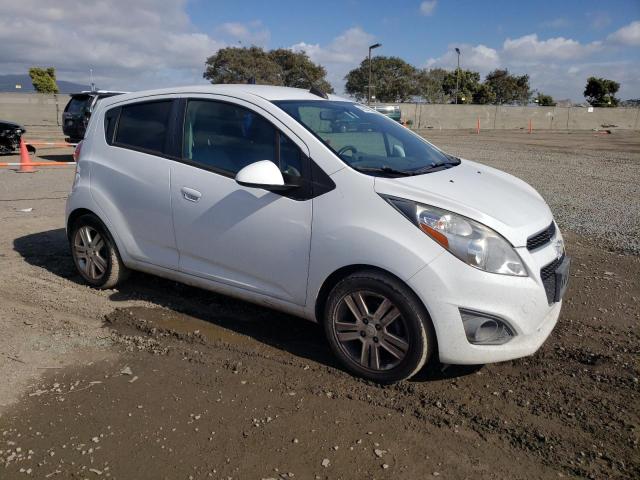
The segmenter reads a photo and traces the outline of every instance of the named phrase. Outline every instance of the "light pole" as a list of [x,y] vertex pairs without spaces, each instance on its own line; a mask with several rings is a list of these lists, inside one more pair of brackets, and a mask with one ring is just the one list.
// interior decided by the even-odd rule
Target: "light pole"
[[461,55],[460,49],[456,47],[455,50],[457,54],[457,61],[456,82],[455,104],[457,104],[458,95],[459,87],[459,82],[460,62],[460,53]]
[[367,105],[370,105],[371,101],[371,88],[372,76],[371,55],[371,51],[374,49],[381,47],[382,45],[381,43],[377,43],[370,46],[369,45],[368,51],[368,55],[369,75],[368,94],[368,98]]

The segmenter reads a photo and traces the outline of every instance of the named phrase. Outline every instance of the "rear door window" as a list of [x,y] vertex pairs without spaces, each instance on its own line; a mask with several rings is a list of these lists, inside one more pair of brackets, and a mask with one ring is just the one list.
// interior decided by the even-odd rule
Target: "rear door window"
[[115,136],[115,145],[151,153],[165,153],[165,147],[169,125],[169,121],[172,104],[171,100],[136,103],[122,106]]

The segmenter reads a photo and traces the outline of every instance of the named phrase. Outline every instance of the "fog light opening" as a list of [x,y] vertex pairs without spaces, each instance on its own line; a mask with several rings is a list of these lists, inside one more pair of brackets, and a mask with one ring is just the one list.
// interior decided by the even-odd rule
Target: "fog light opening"
[[512,329],[507,322],[497,317],[488,314],[460,309],[461,315],[466,336],[468,341],[473,344],[480,345],[500,345],[506,343],[515,335]]
[[489,341],[495,340],[498,336],[499,324],[494,320],[490,319],[485,321],[478,326],[474,333],[474,338],[477,343],[483,343]]

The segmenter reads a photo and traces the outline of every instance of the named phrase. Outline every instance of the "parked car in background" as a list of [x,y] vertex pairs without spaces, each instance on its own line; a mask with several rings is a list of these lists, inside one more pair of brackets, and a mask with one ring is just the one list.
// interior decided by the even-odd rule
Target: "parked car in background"
[[26,132],[25,128],[18,124],[0,119],[0,154],[14,153],[19,147],[21,136]]
[[[75,267],[86,282],[97,288],[114,288],[132,268],[240,298],[321,323],[333,353],[350,372],[383,384],[409,378],[431,360],[449,364],[478,364],[509,360],[532,354],[544,343],[558,320],[569,275],[569,261],[560,232],[544,199],[526,182],[483,164],[450,156],[410,130],[366,106],[335,96],[293,88],[253,85],[213,85],[139,92],[101,101],[91,119],[85,139],[77,146],[78,167],[66,207],[66,228]],[[335,128],[335,122],[349,117],[348,129]]]
[[399,106],[395,105],[374,105],[370,107],[374,108],[373,109],[394,120],[397,122],[401,122],[401,111]]
[[67,104],[62,115],[63,123],[62,128],[64,134],[74,143],[83,139],[88,122],[92,112],[100,99],[122,94],[127,92],[98,90],[96,91],[85,91],[71,95],[71,98]]

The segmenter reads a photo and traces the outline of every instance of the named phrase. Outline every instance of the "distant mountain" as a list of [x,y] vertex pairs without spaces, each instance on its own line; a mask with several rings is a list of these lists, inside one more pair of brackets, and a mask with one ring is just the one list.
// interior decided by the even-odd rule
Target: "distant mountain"
[[620,102],[620,106],[627,107],[640,107],[640,99],[629,99]]
[[[35,91],[32,84],[31,79],[27,74],[11,74],[9,75],[0,75],[0,92],[27,93],[32,93]],[[73,93],[85,90],[89,90],[90,86],[62,80],[57,80],[57,84],[61,93]],[[16,85],[21,85],[21,88],[16,89]]]

